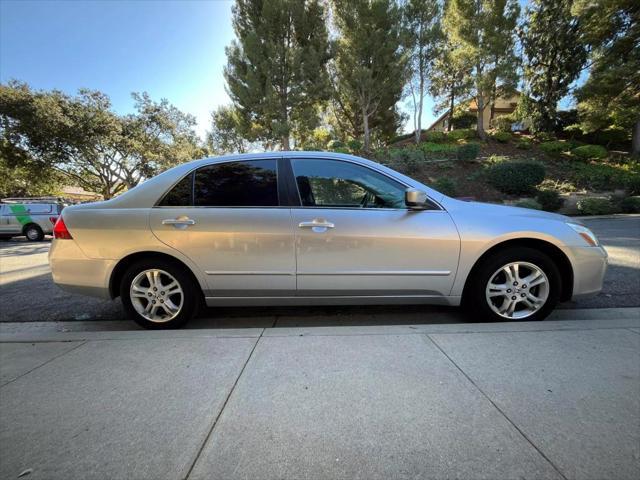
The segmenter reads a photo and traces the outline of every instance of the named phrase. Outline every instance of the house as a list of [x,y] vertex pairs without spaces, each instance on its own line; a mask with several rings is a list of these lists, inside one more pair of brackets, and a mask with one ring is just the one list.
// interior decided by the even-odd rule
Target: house
[[[483,119],[484,128],[488,129],[493,127],[492,122],[501,116],[508,115],[514,112],[517,106],[521,92],[517,92],[513,95],[508,97],[500,97],[496,100],[493,110],[488,105],[484,110]],[[450,111],[446,110],[426,131],[447,131],[450,119]],[[477,115],[478,109],[475,99],[465,100],[466,107],[465,111],[470,114]],[[522,129],[521,125],[514,125],[512,129]]]

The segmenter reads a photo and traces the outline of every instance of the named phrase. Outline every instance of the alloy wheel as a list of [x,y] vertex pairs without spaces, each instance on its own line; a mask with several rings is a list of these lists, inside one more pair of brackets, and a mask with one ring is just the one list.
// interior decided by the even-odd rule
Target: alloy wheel
[[175,318],[181,312],[184,302],[184,293],[180,284],[172,275],[163,270],[157,269],[150,269],[140,272],[133,280],[130,287],[130,298],[133,306],[137,313],[147,320],[152,322],[159,323],[167,322]]
[[548,298],[550,289],[548,278],[544,271],[532,263],[521,261],[517,261],[505,265],[496,271],[490,278],[485,290],[486,300],[493,311],[502,317],[508,319],[524,319],[534,314],[544,306]]

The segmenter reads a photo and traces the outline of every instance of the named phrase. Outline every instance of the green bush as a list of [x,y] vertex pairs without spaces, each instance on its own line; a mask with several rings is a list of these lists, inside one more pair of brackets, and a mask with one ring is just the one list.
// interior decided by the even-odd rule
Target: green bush
[[544,152],[551,155],[569,151],[573,148],[574,144],[564,141],[555,140],[553,141],[547,141],[539,144],[540,149]]
[[607,157],[608,153],[607,149],[599,145],[584,145],[573,149],[572,152],[574,155],[582,159],[602,159]]
[[486,163],[489,164],[495,164],[510,161],[511,157],[503,155],[498,155],[492,154],[487,158]]
[[577,202],[577,207],[579,212],[585,215],[603,215],[611,213],[613,210],[613,208],[610,200],[606,198],[586,198]]
[[523,150],[529,150],[533,147],[533,142],[528,138],[524,137],[522,137],[515,144],[516,148]]
[[623,213],[640,213],[640,196],[630,196],[632,197],[627,197],[622,200],[620,204],[620,207]]
[[557,191],[553,190],[541,190],[537,193],[536,198],[537,202],[540,204],[542,209],[546,211],[554,212],[558,210],[563,206],[564,202],[560,195]]
[[486,169],[486,176],[488,183],[501,192],[507,194],[526,194],[534,191],[536,185],[540,184],[544,179],[545,175],[545,169],[543,164],[535,161],[512,161],[493,164]]
[[612,127],[592,133],[589,137],[593,143],[607,147],[614,145],[624,144],[629,141],[629,131],[619,127]]
[[456,182],[452,179],[448,177],[442,177],[437,179],[437,180],[433,182],[433,188],[442,193],[450,197],[456,196],[457,191],[457,187]]
[[457,159],[463,161],[470,161],[476,159],[480,151],[480,146],[476,143],[467,143],[469,144],[464,144],[457,147],[456,154]]
[[329,150],[333,150],[341,148],[345,148],[345,143],[339,140],[332,140],[328,142],[327,147]]
[[572,166],[573,172],[573,180],[578,187],[599,191],[605,191],[619,188],[626,189],[629,194],[633,195],[640,194],[640,164],[603,164],[574,162]]
[[546,132],[536,132],[535,135],[535,139],[540,142],[550,142],[556,140],[556,138],[554,134]]
[[359,141],[354,139],[347,142],[347,146],[351,152],[359,152],[362,148],[362,142]]
[[465,140],[476,138],[477,134],[475,130],[469,129],[458,129],[447,132],[447,138],[452,141]]
[[640,195],[640,172],[628,172],[630,173],[624,177],[623,182],[624,186],[628,193],[632,195]]
[[476,124],[477,120],[477,115],[475,114],[464,111],[460,112],[455,113],[452,120],[452,125],[454,129],[469,129]]
[[517,122],[513,115],[502,115],[495,118],[492,123],[499,131],[510,133],[512,129],[512,125]]
[[417,173],[424,162],[424,155],[422,151],[416,148],[408,147],[407,148],[393,149],[389,151],[389,156],[392,166],[401,172],[409,175]]
[[508,143],[512,140],[513,136],[511,133],[502,131],[498,131],[491,135],[493,139],[500,143]]
[[533,199],[524,199],[514,204],[514,206],[522,208],[526,208],[530,209],[541,210],[542,208],[541,204],[537,201]]
[[448,141],[447,140],[447,136],[444,132],[440,131],[429,131],[422,135],[423,139],[428,142],[440,143]]
[[[458,146],[454,144],[424,142],[419,144],[417,148],[419,148],[426,156],[433,157],[432,153],[433,154],[448,154],[453,155],[456,153]],[[444,155],[438,155],[441,157]]]

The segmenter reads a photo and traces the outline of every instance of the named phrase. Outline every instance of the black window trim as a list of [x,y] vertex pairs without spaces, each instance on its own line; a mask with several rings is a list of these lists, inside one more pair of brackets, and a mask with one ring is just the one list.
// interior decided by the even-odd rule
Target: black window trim
[[[168,188],[155,204],[152,208],[169,208],[173,209],[180,208],[195,208],[200,209],[204,208],[231,209],[263,209],[292,208],[288,205],[283,205],[283,199],[287,199],[284,203],[289,203],[291,195],[289,191],[288,186],[281,176],[280,170],[283,157],[256,157],[258,158],[236,159],[231,159],[223,161],[216,161],[196,166],[187,173],[182,176]],[[195,175],[197,171],[203,168],[220,165],[227,163],[241,163],[262,160],[276,160],[276,177],[277,187],[278,205],[274,206],[195,206]],[[164,199],[171,191],[176,186],[189,175],[191,175],[191,186],[190,205],[184,206],[166,206],[161,204]]]
[[399,179],[395,178],[387,173],[355,161],[345,158],[317,157],[313,157],[293,157],[287,158],[290,172],[290,177],[288,177],[288,183],[294,187],[297,200],[297,205],[291,208],[334,210],[378,211],[444,211],[445,209],[437,202],[427,195],[427,200],[434,207],[420,210],[415,210],[408,207],[401,208],[379,207],[349,207],[327,206],[303,206],[299,190],[290,160],[331,160],[341,162],[350,163],[368,169],[381,175],[407,188],[415,188],[407,184]]

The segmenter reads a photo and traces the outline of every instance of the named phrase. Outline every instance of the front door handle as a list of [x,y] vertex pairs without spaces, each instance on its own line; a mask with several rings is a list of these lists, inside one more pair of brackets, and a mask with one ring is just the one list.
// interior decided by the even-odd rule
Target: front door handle
[[334,224],[323,219],[313,219],[315,220],[300,222],[299,225],[300,228],[311,228],[314,232],[319,233],[325,232],[328,228],[334,228],[335,226]]
[[187,227],[196,223],[195,220],[189,218],[185,216],[181,216],[173,219],[166,219],[162,220],[162,225],[172,225],[178,229],[184,229]]

